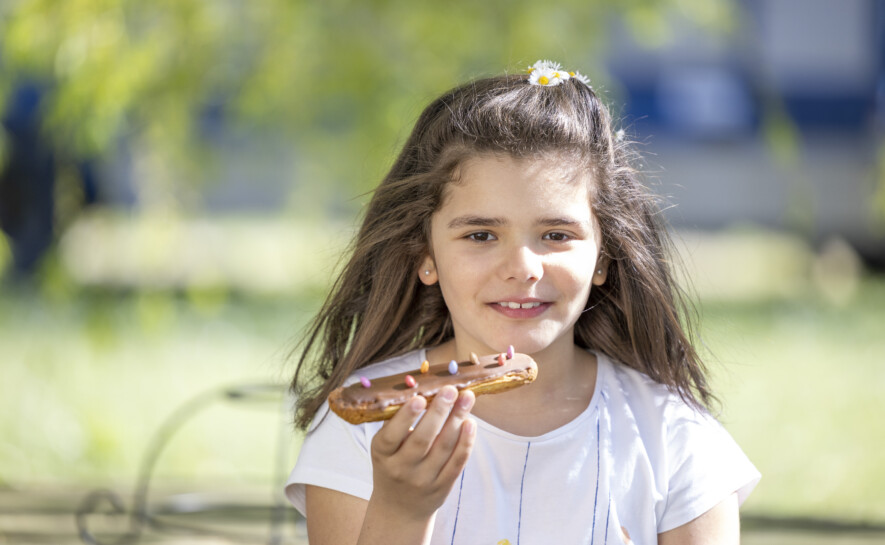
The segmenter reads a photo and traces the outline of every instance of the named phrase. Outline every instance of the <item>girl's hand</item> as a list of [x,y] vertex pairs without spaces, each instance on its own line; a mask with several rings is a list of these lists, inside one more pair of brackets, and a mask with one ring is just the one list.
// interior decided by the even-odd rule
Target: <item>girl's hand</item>
[[[397,519],[428,522],[437,509],[442,505],[467,462],[475,440],[476,422],[466,418],[476,399],[472,391],[464,391],[459,394],[456,388],[446,385],[427,408],[426,398],[415,396],[394,415],[373,438],[371,452],[373,464],[373,492],[370,502],[370,512],[374,506]],[[426,406],[426,412],[413,429],[413,423]]]

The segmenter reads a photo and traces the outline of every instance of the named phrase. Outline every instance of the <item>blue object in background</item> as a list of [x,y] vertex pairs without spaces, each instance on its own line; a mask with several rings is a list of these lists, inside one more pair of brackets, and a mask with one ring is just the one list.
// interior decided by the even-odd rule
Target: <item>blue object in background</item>
[[0,172],[0,226],[9,239],[13,258],[13,271],[16,276],[28,276],[37,268],[40,258],[50,246],[53,238],[55,163],[53,151],[41,136],[40,113],[42,90],[34,84],[22,84],[17,87],[12,94],[2,122],[6,135],[7,159]]

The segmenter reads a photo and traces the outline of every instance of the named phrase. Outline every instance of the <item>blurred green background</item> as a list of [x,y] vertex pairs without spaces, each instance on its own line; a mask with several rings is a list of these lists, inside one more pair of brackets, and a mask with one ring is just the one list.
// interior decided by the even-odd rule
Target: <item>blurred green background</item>
[[743,511],[752,517],[788,521],[792,532],[765,538],[759,529],[755,543],[798,543],[822,521],[834,537],[843,525],[881,539],[885,522],[885,430],[880,422],[885,406],[885,154],[880,151],[885,53],[885,13],[874,0],[843,2],[680,0],[431,3],[186,0],[11,0],[0,3],[0,388],[0,544],[76,540],[67,526],[42,541],[31,513],[66,513],[93,487],[131,490],[142,462],[164,421],[194,397],[229,385],[278,384],[280,394],[247,399],[220,396],[186,416],[157,461],[154,482],[167,496],[181,499],[194,492],[251,494],[271,501],[298,452],[283,392],[299,333],[319,305],[370,191],[383,175],[422,107],[442,91],[472,77],[522,69],[540,58],[551,58],[589,75],[645,158],[650,184],[675,206],[667,209],[701,314],[701,336],[722,402],[722,420],[764,475]]

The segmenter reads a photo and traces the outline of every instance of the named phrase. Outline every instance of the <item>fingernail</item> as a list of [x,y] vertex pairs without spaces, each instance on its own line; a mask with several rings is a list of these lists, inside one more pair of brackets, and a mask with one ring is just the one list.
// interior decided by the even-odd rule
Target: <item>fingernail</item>
[[453,402],[457,395],[457,391],[453,388],[445,388],[441,390],[440,394],[444,401],[449,402]]
[[423,409],[424,403],[423,399],[419,396],[415,396],[410,400],[409,405],[410,409],[417,412]]
[[475,398],[469,395],[462,395],[458,400],[458,404],[459,408],[463,409],[467,409],[471,407]]

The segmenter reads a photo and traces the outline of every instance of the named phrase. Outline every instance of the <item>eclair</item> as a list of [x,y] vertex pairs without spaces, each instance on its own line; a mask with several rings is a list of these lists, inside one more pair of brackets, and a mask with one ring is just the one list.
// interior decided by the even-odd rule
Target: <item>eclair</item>
[[471,360],[431,365],[425,361],[420,368],[404,373],[371,379],[364,377],[350,386],[337,388],[327,397],[331,410],[346,421],[352,424],[386,420],[392,417],[408,400],[417,395],[425,397],[429,403],[444,385],[452,385],[459,390],[471,390],[477,395],[500,393],[535,381],[538,369],[533,359],[527,355],[513,352],[512,347],[505,353],[478,357],[471,353]]

